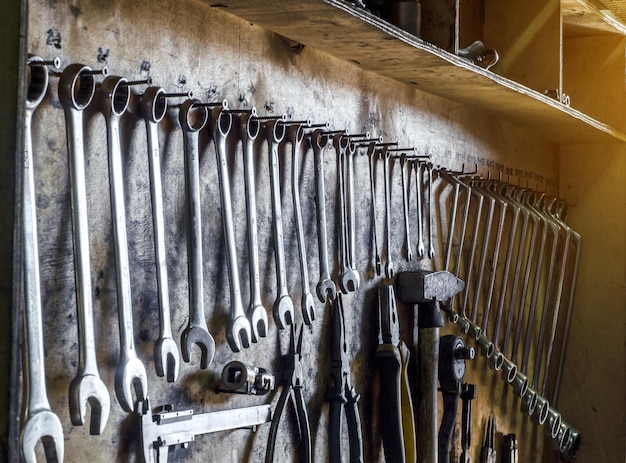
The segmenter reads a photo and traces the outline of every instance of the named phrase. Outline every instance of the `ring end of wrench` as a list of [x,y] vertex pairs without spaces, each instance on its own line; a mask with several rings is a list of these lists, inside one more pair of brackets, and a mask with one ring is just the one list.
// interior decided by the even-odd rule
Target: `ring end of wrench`
[[87,405],[89,404],[91,411],[89,431],[91,435],[99,435],[103,433],[107,423],[110,412],[110,396],[106,386],[99,376],[93,375],[77,375],[70,384],[69,393],[68,397],[71,422],[75,426],[83,426],[87,420]]
[[37,443],[41,440],[44,445],[46,455],[50,455],[49,461],[62,462],[64,458],[64,435],[62,426],[60,420],[56,414],[49,409],[37,410],[27,418],[22,431],[20,440],[22,457],[26,463],[37,463],[35,448]]
[[165,376],[168,382],[175,382],[178,378],[180,362],[179,357],[179,351],[175,341],[171,338],[167,337],[161,337],[156,342],[154,348],[154,357],[155,369],[157,376],[161,377]]

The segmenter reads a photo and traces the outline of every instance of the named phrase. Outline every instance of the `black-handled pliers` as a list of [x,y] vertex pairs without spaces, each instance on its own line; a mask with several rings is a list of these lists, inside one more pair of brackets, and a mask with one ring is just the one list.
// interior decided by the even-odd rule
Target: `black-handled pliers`
[[302,339],[303,329],[296,337],[296,327],[292,324],[290,341],[289,352],[282,356],[283,367],[282,384],[282,391],[274,412],[269,433],[265,462],[270,463],[274,462],[274,450],[280,419],[286,406],[287,400],[291,399],[295,411],[300,440],[299,453],[301,462],[308,463],[312,462],[311,445],[311,434],[309,421],[303,394],[304,384],[304,378],[302,361]]
[[338,297],[334,299],[331,310],[331,349],[332,371],[332,384],[329,389],[328,398],[330,402],[329,431],[329,462],[334,463],[342,463],[342,450],[343,416],[345,411],[348,428],[350,463],[363,463],[363,442],[360,416],[358,406],[359,395],[352,384],[351,380],[350,365],[347,352],[345,321],[342,295],[338,293]]

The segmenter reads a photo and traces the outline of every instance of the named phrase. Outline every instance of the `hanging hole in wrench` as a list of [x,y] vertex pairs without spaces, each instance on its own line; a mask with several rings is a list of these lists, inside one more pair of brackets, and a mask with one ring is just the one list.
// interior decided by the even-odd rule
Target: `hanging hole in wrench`
[[76,74],[72,83],[72,91],[71,93],[73,106],[78,110],[82,110],[88,106],[92,99],[95,92],[95,80],[93,75],[87,74],[81,72],[81,73]]
[[125,85],[126,82],[125,79],[120,79],[113,90],[112,95],[112,111],[117,115],[121,115],[126,109],[130,100],[130,89],[128,85]]
[[37,106],[41,101],[46,93],[48,82],[48,72],[46,68],[42,66],[27,66],[27,73],[28,84],[27,97],[27,105],[31,107]]

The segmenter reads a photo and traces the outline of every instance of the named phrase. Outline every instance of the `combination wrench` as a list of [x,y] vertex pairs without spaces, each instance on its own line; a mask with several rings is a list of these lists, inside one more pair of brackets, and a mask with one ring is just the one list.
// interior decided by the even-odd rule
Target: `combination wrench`
[[310,291],[309,284],[308,268],[306,252],[306,241],[302,219],[299,190],[299,158],[301,155],[302,142],[304,138],[304,130],[305,126],[311,127],[311,121],[299,122],[295,122],[289,121],[286,133],[286,139],[291,145],[292,150],[291,177],[291,182],[295,224],[299,254],[301,277],[301,286],[302,290],[301,307],[304,323],[310,326],[315,318],[315,308],[314,299]]
[[23,259],[19,284],[23,291],[24,362],[26,366],[23,381],[24,389],[23,418],[20,439],[20,451],[26,463],[36,463],[35,445],[40,441],[51,451],[50,462],[62,462],[64,457],[64,437],[62,425],[58,417],[51,409],[47,395],[45,376],[40,273],[38,247],[36,194],[35,190],[32,136],[32,116],[46,94],[48,83],[48,70],[41,63],[42,59],[32,55],[28,60],[28,84],[25,104],[24,135],[24,150],[21,166],[22,186],[21,231]]
[[265,121],[265,137],[268,144],[268,150],[272,214],[272,228],[274,240],[274,249],[276,265],[277,296],[273,305],[273,317],[279,329],[283,329],[294,323],[294,306],[287,287],[286,265],[285,260],[281,197],[279,162],[278,149],[280,142],[284,139],[286,131],[285,121],[287,116],[279,118],[270,118]]
[[142,96],[140,104],[141,112],[146,124],[152,211],[158,298],[158,302],[160,329],[160,334],[154,346],[154,360],[156,374],[161,377],[166,376],[168,382],[175,382],[178,376],[180,363],[178,347],[173,338],[171,326],[167,264],[167,257],[165,245],[165,223],[163,209],[163,194],[161,170],[161,159],[158,142],[158,125],[166,115],[167,109],[167,103],[165,91],[161,88],[155,86],[147,88]]
[[92,101],[95,91],[95,81],[90,68],[79,64],[71,64],[65,68],[60,77],[58,86],[59,100],[63,106],[66,125],[71,199],[77,312],[79,340],[79,360],[77,374],[70,384],[68,397],[71,422],[77,426],[86,424],[87,403],[91,408],[90,434],[99,435],[104,431],[110,411],[110,396],[107,388],[99,375],[96,356],[90,266],[89,238],[83,128],[83,111]]
[[[360,275],[356,268],[356,219],[354,193],[354,163],[355,153],[358,147],[357,142],[351,141],[346,148],[345,157],[344,156],[345,168],[346,200],[345,204],[346,210],[346,234],[347,242],[346,246],[348,266],[352,270],[355,280],[356,289],[360,286]],[[372,140],[364,140],[367,142]]]
[[232,114],[228,112],[227,102],[223,101],[221,105],[213,106],[209,113],[209,131],[214,142],[217,161],[222,220],[227,258],[227,265],[229,277],[230,299],[230,320],[227,329],[227,340],[233,352],[239,352],[242,348],[249,348],[251,340],[251,326],[244,310],[241,295],[240,282],[231,198],[231,184],[226,151],[226,139],[232,127]]
[[359,277],[357,272],[350,267],[348,225],[346,197],[346,189],[344,179],[344,166],[347,150],[350,143],[349,135],[341,135],[337,137],[333,137],[333,144],[336,152],[337,166],[337,192],[339,200],[339,226],[337,227],[339,231],[338,238],[339,260],[341,269],[340,272],[340,287],[342,292],[346,294],[357,290],[359,285]]
[[371,212],[372,220],[372,228],[375,257],[375,267],[376,275],[380,276],[382,273],[382,267],[379,248],[378,239],[377,213],[376,200],[376,185],[375,181],[376,171],[375,173],[376,160],[379,155],[378,150],[371,146],[368,155],[370,186]]
[[316,206],[316,217],[318,236],[318,241],[320,268],[320,277],[316,287],[316,292],[319,299],[323,304],[327,299],[334,300],[337,296],[337,291],[336,286],[331,278],[328,263],[326,209],[324,167],[324,156],[326,148],[329,143],[329,134],[320,129],[311,133],[309,137],[314,154],[314,163]]
[[432,192],[433,169],[433,165],[430,161],[426,165],[428,172],[429,177],[428,186],[428,223],[429,243],[429,247],[428,256],[430,260],[435,258],[433,223],[433,217],[435,213],[436,209],[432,203],[432,199],[434,196]]
[[408,262],[412,261],[412,249],[410,236],[409,219],[408,185],[410,182],[410,169],[409,172],[408,182],[406,177],[407,175],[406,171],[407,161],[406,154],[402,153],[400,157],[401,181],[402,187],[404,219],[405,229],[405,242],[407,255],[406,256]]
[[384,189],[385,197],[385,215],[386,229],[385,233],[386,249],[385,277],[391,279],[394,275],[394,268],[391,255],[391,186],[389,176],[389,166],[388,166],[391,154],[390,153],[387,146],[382,146],[380,149],[380,153],[383,163]]
[[417,161],[413,161],[412,166],[415,171],[416,183],[417,218],[417,234],[418,236],[417,253],[420,258],[423,258],[425,251],[425,246],[423,238],[423,233],[424,229],[423,222],[422,191],[422,183],[423,179],[422,172],[422,163],[416,160]]
[[204,312],[203,273],[202,230],[199,177],[199,164],[198,133],[205,125],[208,119],[208,110],[196,99],[189,99],[180,106],[179,118],[183,133],[184,141],[185,176],[186,194],[187,244],[189,287],[189,319],[188,324],[181,336],[181,347],[183,360],[188,363],[191,358],[191,354],[194,344],[198,346],[201,352],[200,369],[206,369],[211,362],[215,352],[215,342],[208,330]]
[[[130,89],[125,78],[117,76],[108,76],[103,81],[99,89],[100,104],[106,121],[107,131],[111,205],[115,250],[117,294],[120,338],[120,353],[115,372],[115,393],[122,408],[127,412],[133,412],[136,403],[145,400],[148,388],[147,375],[144,365],[137,356],[133,336],[132,302],[124,194],[124,185],[123,164],[120,139],[120,118],[128,107],[130,96]],[[133,401],[132,392],[134,387],[137,401]]]
[[250,280],[250,301],[247,313],[251,324],[251,342],[257,342],[260,337],[267,337],[268,319],[266,310],[262,303],[261,294],[258,248],[258,235],[255,179],[254,156],[254,143],[260,131],[260,124],[257,118],[256,107],[250,110],[239,114],[239,134],[242,142],[245,198],[247,227],[248,260]]

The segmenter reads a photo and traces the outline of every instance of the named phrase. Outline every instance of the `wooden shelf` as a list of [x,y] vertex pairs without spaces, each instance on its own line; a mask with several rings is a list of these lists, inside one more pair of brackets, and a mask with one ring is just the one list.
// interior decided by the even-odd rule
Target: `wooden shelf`
[[608,8],[597,0],[561,0],[561,12],[563,19],[564,35],[569,36],[578,36],[608,34],[615,34],[626,35],[626,25]]
[[408,84],[420,90],[486,111],[539,134],[559,144],[625,142],[626,135],[582,113],[538,92],[479,67],[455,55],[429,44],[365,11],[341,0],[222,0],[218,5],[214,0],[206,1],[210,4],[259,26],[339,58],[356,63],[363,68]]

